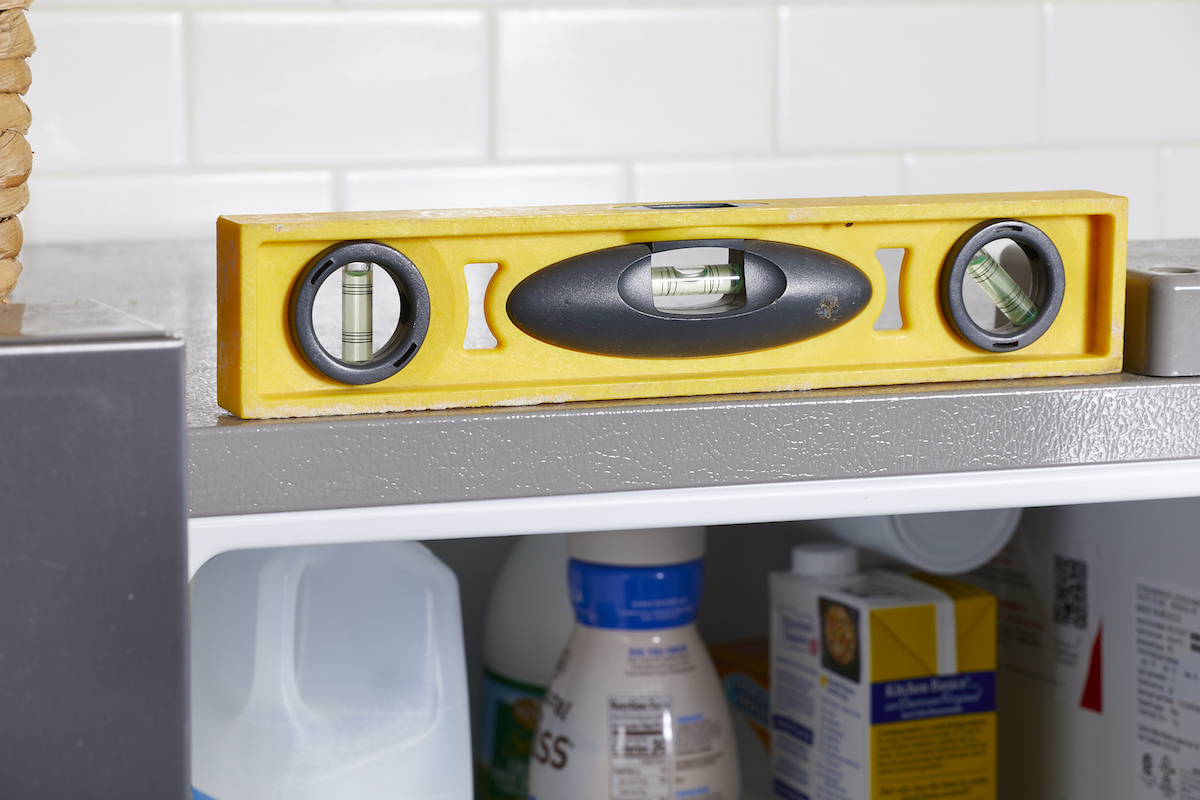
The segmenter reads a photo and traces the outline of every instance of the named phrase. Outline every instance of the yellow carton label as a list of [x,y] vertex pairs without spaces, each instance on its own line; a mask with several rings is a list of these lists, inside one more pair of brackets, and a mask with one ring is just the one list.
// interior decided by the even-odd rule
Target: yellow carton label
[[870,616],[871,655],[871,678],[874,683],[898,680],[936,673],[938,660],[938,636],[935,607],[930,604],[873,611]]
[[987,800],[996,797],[996,714],[992,712],[902,723],[871,726],[871,739],[873,785],[872,800]]

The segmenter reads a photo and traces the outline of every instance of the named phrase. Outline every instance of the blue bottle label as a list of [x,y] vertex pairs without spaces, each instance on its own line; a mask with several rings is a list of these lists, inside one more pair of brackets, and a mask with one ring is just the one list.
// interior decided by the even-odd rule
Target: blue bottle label
[[682,626],[694,622],[702,590],[703,574],[702,560],[661,567],[639,567],[593,564],[572,559],[569,564],[569,586],[577,623],[593,627],[627,630],[647,630]]

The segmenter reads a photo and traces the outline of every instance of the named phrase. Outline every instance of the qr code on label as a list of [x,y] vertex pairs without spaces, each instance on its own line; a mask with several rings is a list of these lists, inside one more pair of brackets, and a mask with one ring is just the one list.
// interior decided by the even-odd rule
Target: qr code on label
[[1087,562],[1056,555],[1054,559],[1054,599],[1053,616],[1055,624],[1071,626],[1082,630],[1088,627],[1088,577]]

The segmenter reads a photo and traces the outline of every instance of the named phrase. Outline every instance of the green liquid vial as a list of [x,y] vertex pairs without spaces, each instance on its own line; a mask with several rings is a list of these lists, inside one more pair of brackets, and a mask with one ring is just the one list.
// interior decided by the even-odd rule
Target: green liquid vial
[[354,262],[346,265],[342,271],[342,361],[352,364],[362,364],[370,362],[373,356],[373,289],[371,264]]
[[967,272],[1012,324],[1019,327],[1029,324],[1036,316],[1038,309],[1033,302],[1002,267],[981,248],[967,265]]
[[740,267],[730,264],[679,267],[667,266],[651,267],[652,293],[654,297],[664,297],[690,295],[726,295],[738,293],[741,289],[743,277]]

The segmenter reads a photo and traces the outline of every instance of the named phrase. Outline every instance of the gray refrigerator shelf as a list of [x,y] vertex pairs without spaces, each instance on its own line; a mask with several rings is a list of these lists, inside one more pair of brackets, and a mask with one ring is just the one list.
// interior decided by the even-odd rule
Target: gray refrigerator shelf
[[[1200,378],[1152,378],[1126,373],[1104,377],[1002,381],[600,403],[268,421],[242,421],[221,410],[215,403],[215,251],[209,243],[30,246],[22,256],[27,266],[13,301],[31,303],[86,297],[95,299],[181,335],[187,342],[187,409],[189,453],[189,513],[193,518],[274,512],[356,508],[715,487],[784,485],[845,480],[1200,459]],[[1200,241],[1130,242],[1130,263],[1200,263]]]

